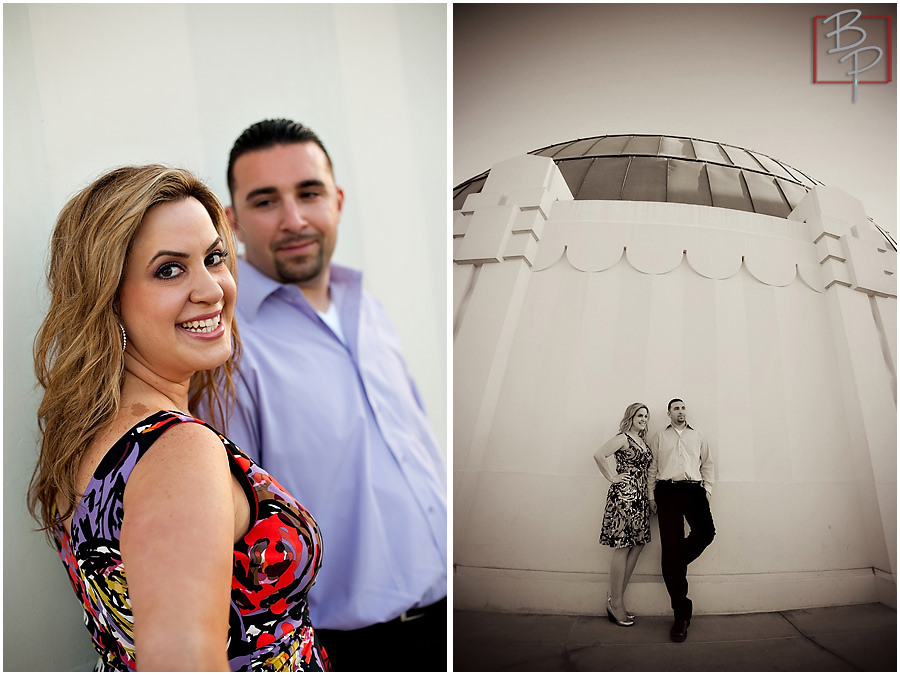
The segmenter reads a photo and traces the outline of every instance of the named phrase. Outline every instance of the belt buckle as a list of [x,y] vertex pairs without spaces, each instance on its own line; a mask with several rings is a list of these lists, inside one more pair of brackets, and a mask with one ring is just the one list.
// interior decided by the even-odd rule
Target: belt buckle
[[416,612],[414,609],[409,611],[404,611],[400,616],[400,621],[404,623],[415,620],[421,618],[425,616],[425,612]]

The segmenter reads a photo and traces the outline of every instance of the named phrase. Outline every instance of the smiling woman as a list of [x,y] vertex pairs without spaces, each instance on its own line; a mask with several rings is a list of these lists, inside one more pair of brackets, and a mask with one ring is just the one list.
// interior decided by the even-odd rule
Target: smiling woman
[[329,661],[309,620],[307,597],[321,562],[321,539],[314,519],[291,495],[219,432],[190,413],[202,401],[216,426],[221,426],[233,394],[232,371],[241,348],[234,321],[235,288],[232,234],[223,209],[210,190],[187,171],[154,165],[112,170],[70,200],[60,213],[52,239],[49,273],[51,305],[35,341],[35,369],[44,394],[38,413],[42,436],[41,453],[32,481],[28,504],[57,548],[75,593],[84,607],[86,623],[104,670],[328,670]]
[[236,292],[234,278],[228,268],[228,252],[207,211],[194,197],[157,205],[148,212],[135,236],[119,290],[119,313],[122,324],[130,340],[130,348],[125,351],[126,369],[135,372],[145,369],[164,379],[159,384],[170,398],[177,395],[170,388],[187,379],[195,372],[212,369],[227,361],[231,351],[231,330]]

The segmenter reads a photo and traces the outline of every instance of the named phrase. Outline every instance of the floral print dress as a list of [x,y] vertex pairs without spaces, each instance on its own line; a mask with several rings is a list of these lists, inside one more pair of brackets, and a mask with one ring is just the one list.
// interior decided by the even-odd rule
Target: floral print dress
[[599,540],[601,544],[617,548],[622,548],[650,542],[650,511],[648,493],[647,473],[652,457],[651,451],[626,434],[628,445],[614,453],[617,473],[626,475],[622,481],[610,484]]
[[[233,472],[247,495],[251,511],[250,530],[234,547],[231,601],[227,654],[232,671],[330,671],[330,664],[309,620],[307,595],[322,561],[322,540],[314,519],[282,486],[219,433]],[[123,515],[123,499],[126,482],[139,459],[166,430],[180,423],[205,423],[180,413],[161,411],[138,423],[111,448],[100,463],[73,515],[70,537],[61,520],[52,532],[72,585],[83,606],[85,622],[100,657],[96,670],[135,670],[134,629],[126,572],[121,557],[119,539]]]

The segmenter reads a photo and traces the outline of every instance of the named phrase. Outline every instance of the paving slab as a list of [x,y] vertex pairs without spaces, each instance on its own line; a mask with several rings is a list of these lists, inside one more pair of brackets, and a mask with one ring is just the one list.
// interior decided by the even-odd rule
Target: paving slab
[[603,616],[530,615],[463,611],[454,611],[453,636],[453,670],[460,672],[544,672],[589,671],[664,672],[673,671],[742,672],[755,671],[796,672],[897,671],[897,637],[896,610],[879,604],[734,615],[698,615],[693,617],[686,642],[675,644],[669,638],[672,617],[638,617],[635,626],[625,628],[614,625]]
[[604,616],[603,618],[591,617],[582,617],[573,624],[566,643],[569,648],[575,648],[600,644],[619,645],[647,644],[669,642],[668,633],[672,621],[661,617],[638,617],[634,626],[628,627],[620,627],[612,623]]
[[853,632],[827,633],[817,635],[811,640],[831,653],[838,656],[860,671],[871,672],[897,672],[897,631],[892,628],[881,628],[881,629]]
[[756,672],[763,671],[786,672],[837,672],[849,670],[847,662],[819,648],[801,637],[760,641],[672,643],[655,645],[651,648],[638,645],[618,646],[600,645],[575,651],[570,656],[575,671],[679,672],[701,671],[714,672]]
[[563,644],[572,626],[579,617],[564,615],[515,614],[489,612],[454,611],[453,620],[454,645],[458,637],[465,639],[471,637],[486,641],[521,643],[542,643]]
[[524,642],[499,644],[481,641],[472,641],[460,644],[454,628],[453,645],[453,668],[454,672],[551,671],[571,671],[566,648],[560,644],[529,644]]
[[868,604],[783,611],[782,615],[806,635],[815,635],[821,633],[854,632],[883,628],[896,627],[896,610],[879,603]]
[[[689,639],[699,639],[703,641],[738,641],[752,639],[765,639],[797,637],[799,632],[792,624],[778,613],[763,613],[720,616],[694,616],[689,629]],[[643,644],[670,643],[669,632],[673,621],[672,617],[637,617],[635,626],[624,628],[612,624],[605,618],[580,618],[573,626],[567,644],[573,647],[602,643]]]

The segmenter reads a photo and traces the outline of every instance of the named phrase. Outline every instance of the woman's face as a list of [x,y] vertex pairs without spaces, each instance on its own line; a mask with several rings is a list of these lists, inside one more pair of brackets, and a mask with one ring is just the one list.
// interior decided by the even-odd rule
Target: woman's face
[[234,280],[225,263],[226,253],[225,246],[205,208],[194,197],[160,204],[148,211],[132,243],[119,290],[120,320],[127,333],[127,353],[160,377],[171,382],[184,382],[195,372],[217,367],[227,360],[232,350],[231,335],[236,289]]
[[647,429],[649,418],[649,414],[646,408],[640,408],[635,414],[632,419],[632,428],[639,433]]

